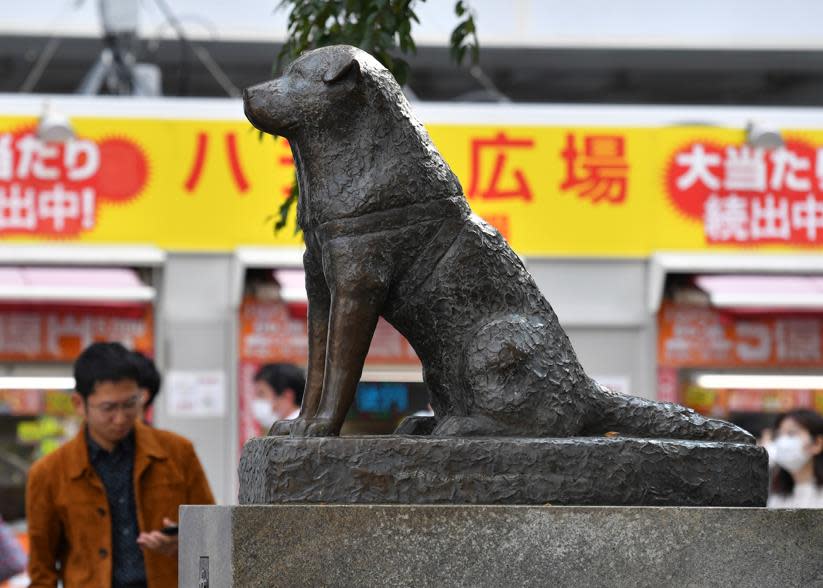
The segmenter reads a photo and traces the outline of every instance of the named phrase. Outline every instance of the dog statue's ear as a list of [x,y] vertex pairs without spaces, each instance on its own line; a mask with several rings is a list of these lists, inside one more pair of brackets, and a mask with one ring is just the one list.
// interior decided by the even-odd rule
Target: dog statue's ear
[[348,60],[337,64],[332,65],[323,76],[324,83],[329,84],[334,84],[347,79],[359,80],[361,74],[360,65],[356,58],[352,57]]

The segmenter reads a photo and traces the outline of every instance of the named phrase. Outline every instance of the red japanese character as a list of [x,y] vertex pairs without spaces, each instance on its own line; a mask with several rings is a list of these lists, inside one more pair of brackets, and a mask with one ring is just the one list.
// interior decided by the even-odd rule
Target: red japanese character
[[491,214],[489,215],[484,215],[483,219],[488,223],[498,230],[503,237],[508,240],[510,239],[510,220],[508,215],[502,214]]
[[[237,147],[236,136],[235,132],[229,132],[224,135],[226,155],[227,155],[229,166],[235,184],[240,192],[246,192],[250,186],[246,178],[241,165]],[[187,179],[184,184],[184,188],[189,192],[193,192],[199,183],[208,150],[209,142],[209,136],[204,132],[198,133],[196,151]]]
[[205,160],[208,143],[208,137],[205,132],[198,133],[197,144],[197,149],[194,160],[187,179],[184,185],[185,189],[192,193],[199,182]]
[[[293,167],[294,163],[293,157],[290,151],[285,155],[280,155],[278,158],[278,165],[284,166]],[[281,187],[281,191],[286,198],[291,195],[292,188],[292,184],[289,183]],[[283,138],[281,145],[288,149],[289,149],[289,144],[287,140]]]
[[[576,150],[574,134],[569,133],[566,137],[566,147],[561,153],[566,162],[566,177],[560,187],[564,191],[574,188],[580,198],[591,198],[592,203],[597,203],[604,199],[614,204],[624,202],[627,192],[627,177],[629,167],[625,159],[625,137],[610,135],[588,135],[584,137],[584,152],[582,156],[582,163],[578,164],[578,158],[581,154]],[[584,173],[578,176],[578,166]]]
[[[494,139],[472,139],[471,144],[471,175],[470,188],[468,194],[470,198],[478,196],[483,199],[493,200],[497,199],[520,198],[528,202],[532,200],[532,192],[523,172],[521,169],[512,169],[511,174],[516,181],[516,188],[509,190],[501,189],[500,182],[503,169],[506,164],[507,155],[506,150],[511,149],[531,149],[534,145],[534,141],[530,139],[508,139],[502,130]],[[480,162],[482,151],[486,149],[493,149],[496,155],[493,170],[486,188],[480,189]]]
[[240,165],[239,157],[236,144],[236,134],[232,132],[225,135],[226,148],[229,159],[230,166],[234,180],[240,192],[246,192],[249,188],[249,184],[245,177],[242,169]]

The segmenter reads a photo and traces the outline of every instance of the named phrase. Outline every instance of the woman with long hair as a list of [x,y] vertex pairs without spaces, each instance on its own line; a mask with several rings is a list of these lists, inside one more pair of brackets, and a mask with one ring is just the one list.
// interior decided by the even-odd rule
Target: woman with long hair
[[775,466],[768,506],[782,508],[823,508],[823,416],[811,410],[799,409],[780,414],[775,424],[774,458]]

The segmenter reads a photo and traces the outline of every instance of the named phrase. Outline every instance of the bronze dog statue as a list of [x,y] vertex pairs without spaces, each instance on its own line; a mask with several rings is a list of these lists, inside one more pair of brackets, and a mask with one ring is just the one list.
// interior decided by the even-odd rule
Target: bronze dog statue
[[306,239],[304,262],[309,303],[309,352],[306,390],[298,419],[274,423],[270,435],[337,436],[354,396],[377,321],[381,314],[406,337],[420,358],[435,415],[431,421],[405,421],[397,432],[442,435],[555,436],[594,435],[614,431],[634,436],[696,439],[753,443],[752,435],[724,421],[704,418],[681,406],[612,393],[585,375],[568,338],[529,273],[499,232],[472,213],[457,179],[415,117],[393,76],[370,55],[351,46],[333,46],[307,52],[292,63],[281,78],[245,90],[245,115],[257,129],[289,139],[299,180],[298,221]]

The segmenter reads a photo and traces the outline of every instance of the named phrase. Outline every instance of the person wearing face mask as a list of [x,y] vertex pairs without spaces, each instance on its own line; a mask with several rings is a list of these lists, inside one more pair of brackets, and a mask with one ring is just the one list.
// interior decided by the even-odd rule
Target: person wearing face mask
[[303,371],[295,365],[282,363],[272,363],[262,366],[254,376],[255,397],[252,403],[252,410],[255,419],[266,433],[277,420],[290,420],[296,418],[299,414],[305,383],[305,377]]
[[823,416],[811,410],[799,409],[781,414],[775,423],[773,449],[774,472],[768,506],[778,508],[823,508]]

